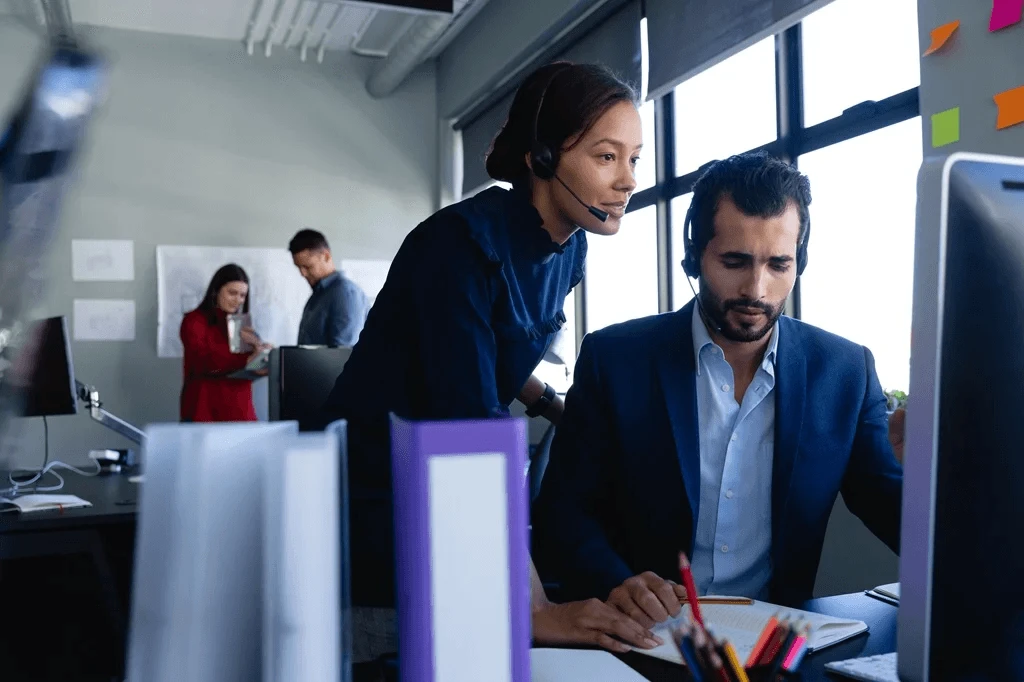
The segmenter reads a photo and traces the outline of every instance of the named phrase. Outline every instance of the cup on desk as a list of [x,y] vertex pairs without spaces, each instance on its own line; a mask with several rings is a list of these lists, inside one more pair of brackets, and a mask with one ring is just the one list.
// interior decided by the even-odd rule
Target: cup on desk
[[253,326],[250,313],[243,313],[239,314],[229,314],[227,317],[227,328],[230,353],[245,353],[250,352],[255,349],[243,340],[241,333],[242,329]]

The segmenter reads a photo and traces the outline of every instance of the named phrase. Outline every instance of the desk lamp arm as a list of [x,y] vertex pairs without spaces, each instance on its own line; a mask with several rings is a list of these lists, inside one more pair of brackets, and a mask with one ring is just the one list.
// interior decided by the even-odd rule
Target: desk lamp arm
[[143,445],[145,440],[144,432],[127,422],[103,409],[98,390],[94,387],[86,385],[76,380],[76,389],[78,398],[88,405],[90,415],[92,419],[137,444]]

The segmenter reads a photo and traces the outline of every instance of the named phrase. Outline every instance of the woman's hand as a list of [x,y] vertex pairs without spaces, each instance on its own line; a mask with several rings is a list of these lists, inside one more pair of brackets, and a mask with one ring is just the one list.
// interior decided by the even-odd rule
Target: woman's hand
[[533,638],[538,644],[560,645],[579,644],[596,645],[614,652],[628,652],[632,646],[645,649],[654,648],[662,644],[661,640],[620,611],[597,599],[560,604],[546,602],[534,605],[532,618]]
[[240,337],[243,342],[258,349],[262,343],[261,339],[254,329],[250,327],[243,327],[240,331]]

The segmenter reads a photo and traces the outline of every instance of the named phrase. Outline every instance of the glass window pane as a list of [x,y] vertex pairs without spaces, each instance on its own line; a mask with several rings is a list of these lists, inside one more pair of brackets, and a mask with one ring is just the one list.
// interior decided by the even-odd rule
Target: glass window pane
[[615,323],[658,313],[657,223],[656,206],[650,206],[627,214],[623,219],[620,231],[614,236],[587,235],[589,247],[586,271],[586,290],[587,332],[593,331]]
[[671,232],[673,309],[678,310],[687,304],[693,297],[694,290],[699,290],[698,281],[687,279],[681,264],[685,254],[685,217],[692,198],[692,192],[675,198],[671,202],[671,213],[672,219]]
[[775,38],[769,37],[677,86],[674,95],[676,173],[681,175],[694,171],[706,162],[748,150],[773,141],[777,136],[775,57]]
[[636,192],[653,187],[656,181],[654,101],[648,101],[641,106],[640,110],[644,146],[636,166],[635,177],[637,183]]
[[801,279],[801,315],[803,320],[868,347],[874,355],[879,378],[884,389],[908,390],[912,301],[913,250],[916,215],[916,179],[922,157],[920,117],[804,155],[799,158],[800,169],[810,178],[813,200],[811,206],[812,229],[807,270]]
[[813,125],[840,115],[846,109],[865,100],[880,100],[919,85],[920,78],[917,0],[836,0],[803,19],[801,37],[803,49],[804,111],[805,125]]

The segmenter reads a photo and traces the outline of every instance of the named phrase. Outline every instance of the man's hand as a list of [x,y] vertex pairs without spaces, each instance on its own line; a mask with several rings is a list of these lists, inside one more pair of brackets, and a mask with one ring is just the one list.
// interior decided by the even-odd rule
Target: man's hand
[[547,603],[535,605],[533,609],[532,626],[534,639],[538,644],[557,645],[582,644],[599,646],[614,652],[629,652],[631,645],[648,650],[664,643],[639,624],[611,606],[596,599],[559,604]]
[[667,581],[649,571],[630,578],[610,593],[608,603],[615,607],[645,628],[649,628],[679,614],[681,610],[681,598],[685,596],[685,588],[670,581]]
[[898,408],[889,418],[889,440],[897,460],[902,464],[903,458],[906,412],[904,408]]

